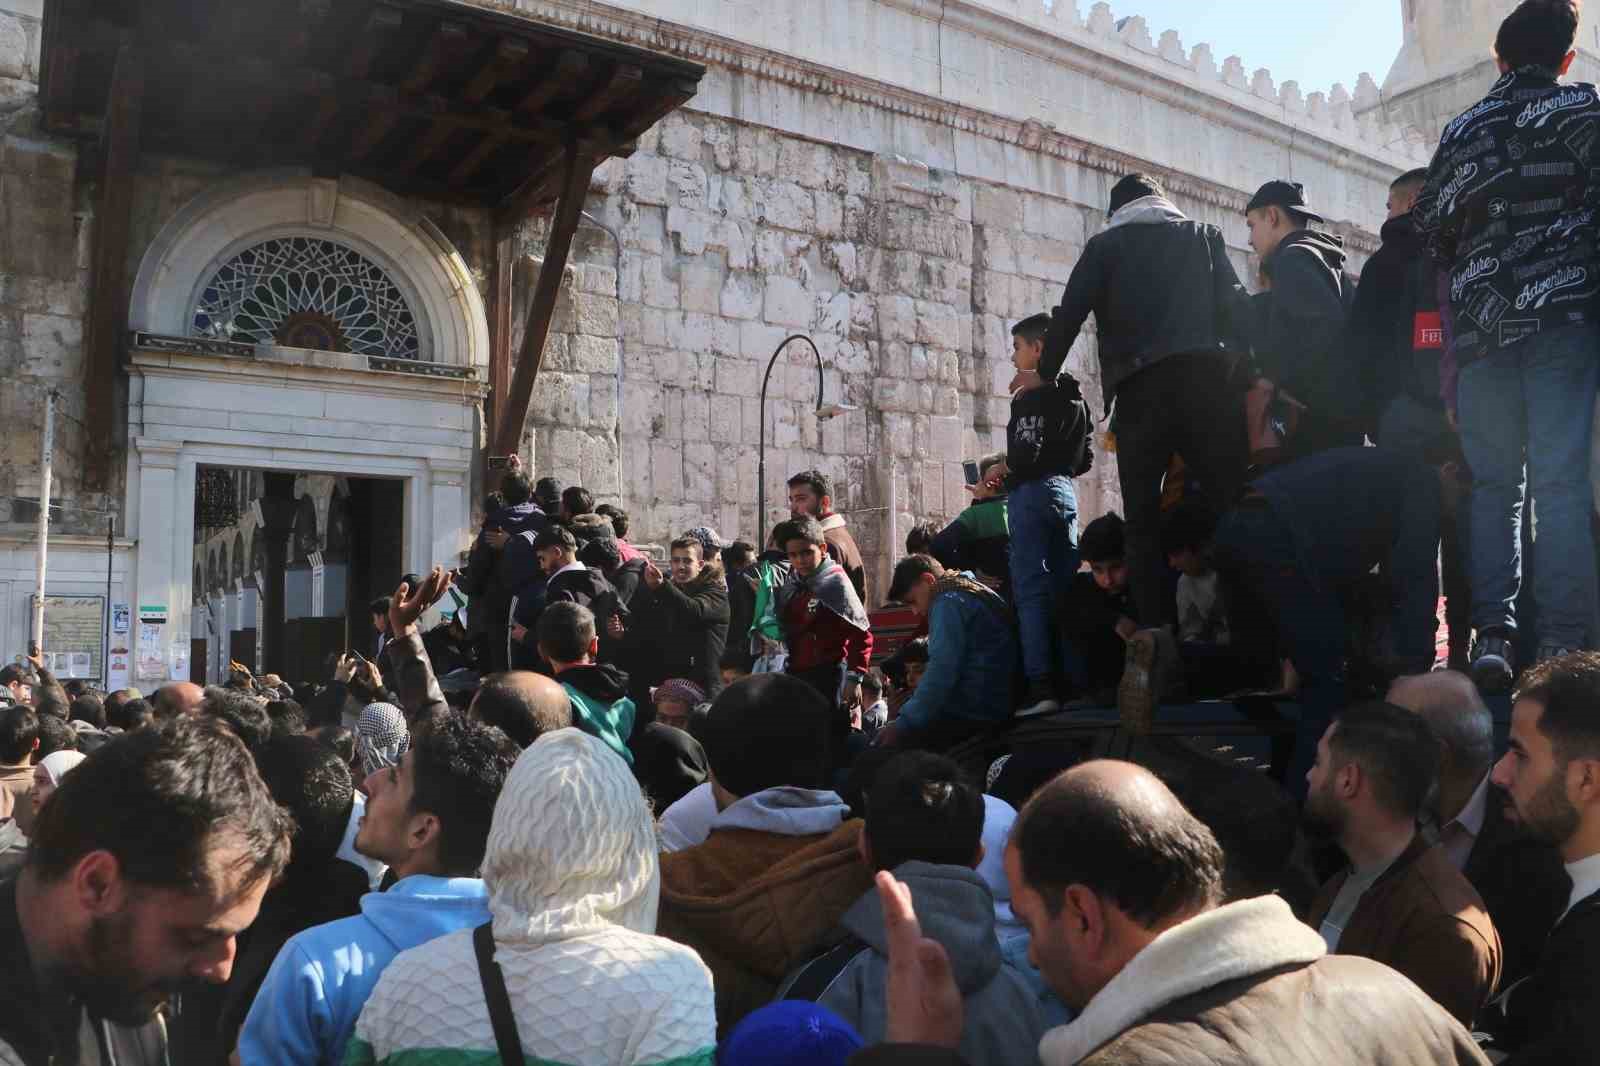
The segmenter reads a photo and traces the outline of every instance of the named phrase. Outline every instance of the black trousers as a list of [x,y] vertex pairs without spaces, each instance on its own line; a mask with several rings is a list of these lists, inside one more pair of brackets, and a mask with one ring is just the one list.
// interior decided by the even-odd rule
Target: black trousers
[[1160,534],[1162,485],[1173,455],[1179,455],[1218,515],[1230,505],[1242,482],[1248,451],[1242,395],[1230,384],[1231,358],[1209,353],[1171,356],[1123,381],[1117,389],[1113,427],[1124,506],[1125,555],[1138,616],[1148,626],[1177,620]]

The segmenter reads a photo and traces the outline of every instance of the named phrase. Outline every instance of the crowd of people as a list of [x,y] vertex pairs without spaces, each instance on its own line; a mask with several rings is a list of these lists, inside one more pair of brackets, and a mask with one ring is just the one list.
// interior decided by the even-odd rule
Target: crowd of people
[[[1215,227],[1187,219],[1148,174],[1123,177],[1055,308],[1013,326],[1013,405],[1005,451],[967,463],[972,504],[949,524],[914,529],[886,592],[921,624],[891,652],[868,612],[864,562],[826,474],[808,469],[788,479],[789,516],[754,545],[701,525],[650,551],[629,543],[629,515],[509,460],[463,567],[406,575],[371,607],[371,644],[340,655],[328,678],[293,685],[235,663],[226,684],[105,693],[53,677],[39,648],[0,671],[0,951],[0,1064],[758,1064],[1488,1063],[1600,1062],[1600,999],[1588,967],[1600,954],[1600,680],[1590,450],[1600,377],[1593,149],[1600,113],[1595,87],[1563,83],[1578,23],[1569,0],[1524,0],[1494,42],[1503,75],[1483,101],[1446,127],[1434,164],[1394,182],[1381,247],[1356,280],[1298,184],[1267,182],[1245,211],[1262,284],[1248,294]],[[1163,708],[1209,700],[1252,707],[1294,733],[1276,776],[1152,732]],[[1018,725],[1114,707],[1141,763],[1092,758]],[[1079,528],[1074,482],[1108,449],[1116,453],[1124,508]],[[1104,435],[1064,361],[1092,314],[1111,425]],[[1509,694],[1509,736],[1502,747],[1493,710]],[[973,755],[1021,736],[994,762]]]

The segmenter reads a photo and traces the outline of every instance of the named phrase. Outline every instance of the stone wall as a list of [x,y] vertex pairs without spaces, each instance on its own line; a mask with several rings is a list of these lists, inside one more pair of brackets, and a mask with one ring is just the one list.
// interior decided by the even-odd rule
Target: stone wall
[[[597,172],[535,398],[528,436],[536,467],[618,499],[633,517],[635,539],[660,541],[707,519],[726,537],[757,538],[784,514],[785,477],[809,466],[828,472],[879,582],[915,521],[949,519],[966,504],[960,462],[1003,446],[1011,374],[1009,325],[1054,304],[1084,242],[1101,228],[1110,184],[1133,167],[1160,172],[1183,210],[1222,227],[1241,278],[1255,279],[1241,213],[1250,191],[1269,176],[1301,179],[1350,244],[1354,270],[1372,249],[1388,181],[1417,158],[1394,130],[1355,120],[1345,91],[1307,101],[1262,70],[1252,85],[1234,84],[1238,60],[1204,69],[1210,50],[1151,45],[1141,20],[1105,31],[1103,4],[1052,41],[1026,32],[1039,15],[1023,0],[961,3],[966,38],[941,25],[945,71],[984,69],[986,83],[938,79],[939,48],[918,35],[932,16],[898,0],[827,0],[813,27],[788,5],[739,19],[726,2],[697,6],[686,0],[634,0],[618,4],[519,0],[518,11],[704,61],[709,68],[697,99],[641,138],[636,153]],[[843,419],[816,424],[815,361],[798,341],[778,363],[768,395],[767,515],[756,516],[761,375],[775,347],[792,332],[813,337],[825,363],[825,400],[857,407]],[[1084,520],[1119,505],[1114,456],[1102,455],[1078,487]],[[1092,323],[1068,363],[1102,414]],[[1091,128],[1064,133],[1037,116],[1051,86]],[[912,41],[912,59],[875,54],[870,41]],[[1043,55],[1001,50],[1002,67],[988,51],[1026,37]],[[995,88],[1027,77],[1028,91],[1002,99]],[[739,26],[749,39],[734,43],[708,26]],[[542,238],[532,226],[526,249],[536,255]],[[916,90],[943,84],[939,100]]]

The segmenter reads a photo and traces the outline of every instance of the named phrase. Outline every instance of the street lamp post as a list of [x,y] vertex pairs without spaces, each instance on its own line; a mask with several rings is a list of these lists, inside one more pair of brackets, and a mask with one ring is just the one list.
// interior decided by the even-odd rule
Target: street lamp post
[[796,340],[803,341],[812,351],[816,361],[817,373],[816,416],[819,422],[826,421],[852,410],[852,406],[844,403],[824,404],[824,370],[820,353],[813,341],[805,334],[794,334],[784,339],[775,349],[767,367],[763,380],[760,399],[760,434],[758,452],[758,500],[757,533],[758,539],[765,521],[765,474],[766,412],[767,392],[771,374],[778,358],[788,344]]

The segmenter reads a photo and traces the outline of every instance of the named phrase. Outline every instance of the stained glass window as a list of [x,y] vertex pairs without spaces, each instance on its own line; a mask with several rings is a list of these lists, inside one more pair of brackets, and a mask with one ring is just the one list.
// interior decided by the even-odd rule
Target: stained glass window
[[196,336],[397,358],[420,359],[418,324],[400,288],[381,267],[347,246],[322,238],[297,236],[273,238],[247,248],[223,264],[202,288],[191,326]]

